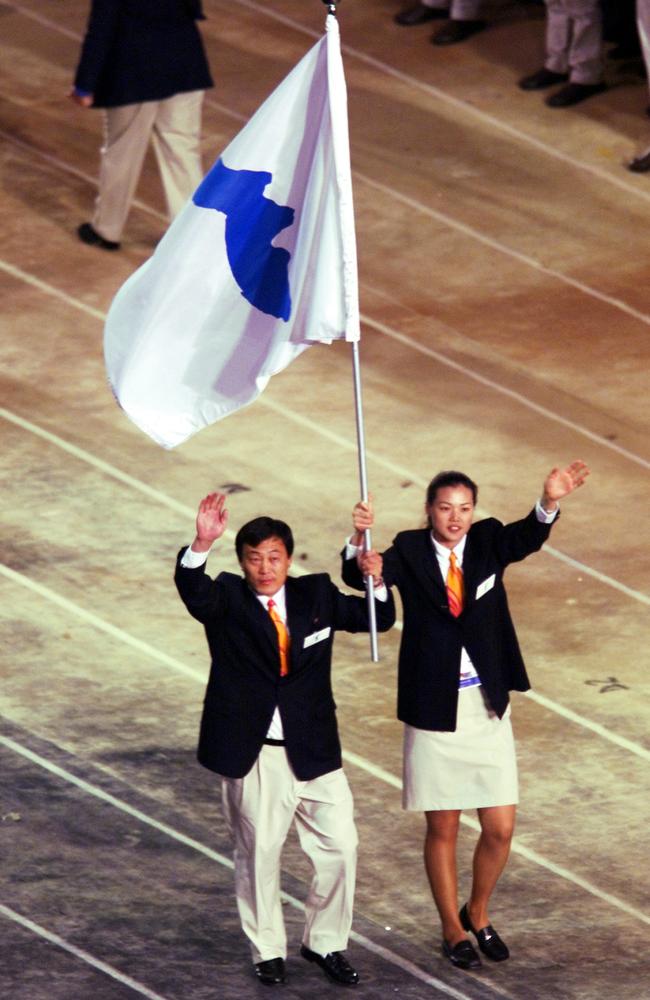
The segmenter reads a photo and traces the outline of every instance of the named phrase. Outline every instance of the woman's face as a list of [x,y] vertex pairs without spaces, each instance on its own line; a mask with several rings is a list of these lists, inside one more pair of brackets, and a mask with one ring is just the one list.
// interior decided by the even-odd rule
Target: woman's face
[[425,505],[425,509],[431,523],[434,537],[440,544],[450,549],[454,548],[467,533],[471,525],[474,511],[473,493],[468,487],[461,485],[455,485],[439,488],[431,505]]

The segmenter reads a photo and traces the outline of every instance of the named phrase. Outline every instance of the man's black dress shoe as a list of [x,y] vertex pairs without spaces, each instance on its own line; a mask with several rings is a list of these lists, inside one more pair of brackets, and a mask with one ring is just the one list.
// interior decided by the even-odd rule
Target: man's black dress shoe
[[560,108],[572,106],[592,96],[603,92],[606,88],[605,83],[585,84],[570,82],[567,85],[546,98],[545,102],[549,107]]
[[255,973],[259,981],[266,985],[277,985],[285,982],[285,962],[281,957],[263,961],[255,964]]
[[466,970],[475,969],[481,967],[481,959],[469,940],[462,940],[453,947],[444,939],[442,945],[443,954],[450,960],[453,965],[461,969]]
[[78,228],[77,233],[80,240],[89,245],[94,245],[109,251],[116,251],[120,249],[120,243],[103,238],[93,227],[90,223],[83,223]]
[[356,986],[359,981],[359,975],[347,961],[343,952],[339,951],[328,953],[324,957],[302,945],[300,951],[300,955],[307,960],[318,964],[329,978],[340,984],[348,986]]
[[627,169],[636,173],[645,173],[650,171],[650,150],[647,153],[634,159],[628,164]]
[[460,20],[450,19],[448,23],[437,31],[431,38],[431,43],[435,45],[449,45],[461,42],[484,29],[486,26],[486,22],[481,20]]
[[471,932],[476,938],[480,949],[487,957],[496,962],[503,961],[509,958],[509,950],[506,945],[494,929],[491,924],[477,931],[473,926],[469,917],[466,903],[460,911],[459,915],[461,924],[465,930]]
[[447,19],[449,15],[449,8],[433,8],[419,3],[414,6],[407,8],[395,15],[394,20],[397,24],[404,26],[415,26],[429,21],[435,19]]
[[543,66],[541,69],[532,74],[520,79],[518,86],[522,89],[528,91],[539,90],[544,89],[557,83],[568,81],[568,73],[561,73],[550,70]]

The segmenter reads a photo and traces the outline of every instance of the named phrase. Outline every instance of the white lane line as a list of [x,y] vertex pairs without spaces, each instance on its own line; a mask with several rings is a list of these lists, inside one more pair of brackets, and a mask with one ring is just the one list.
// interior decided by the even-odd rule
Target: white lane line
[[[406,205],[415,211],[428,216],[482,244],[529,267],[609,306],[625,313],[645,324],[650,326],[650,315],[639,311],[622,300],[609,295],[564,273],[548,267],[528,255],[518,251],[466,224],[417,200],[403,194],[394,188],[383,184],[357,171],[353,171],[353,176],[386,196]],[[0,136],[63,170],[73,174],[96,186],[96,180],[59,159],[44,152],[0,129]],[[219,103],[212,101],[212,105],[239,122],[246,121],[245,116],[231,110]],[[168,217],[136,199],[133,203],[142,210],[166,222]],[[623,185],[626,190],[637,191],[627,185]],[[611,179],[608,174],[603,174],[604,179]],[[38,280],[32,278],[32,284]],[[289,19],[279,18],[284,21]]]
[[24,430],[44,440],[76,458],[90,465],[109,476],[140,492],[159,503],[184,516],[195,517],[197,511],[131,476],[87,451],[78,447],[62,438],[0,406],[0,416]]
[[[541,551],[611,588],[616,590],[640,603],[650,605],[650,596],[627,585],[569,556],[550,545],[545,544]],[[276,403],[269,397],[263,395],[256,401],[257,405],[263,405],[301,427],[323,437],[347,451],[356,452],[356,443],[325,428],[301,414],[290,410],[283,404]],[[405,467],[390,461],[372,450],[366,449],[366,458],[379,466],[425,489],[429,481],[423,479]],[[649,465],[643,460],[629,452],[626,457],[637,459],[640,465]],[[481,516],[490,516],[488,512],[477,506],[476,512]]]
[[[175,511],[193,518],[196,514],[194,510],[127,474],[99,458],[5,408],[0,407],[0,417],[41,438],[79,459]],[[542,551],[584,574],[642,604],[650,604],[650,597],[644,593],[633,589],[619,581],[565,554],[551,546],[545,545]],[[298,425],[326,438],[347,451],[356,451],[356,443],[323,427],[298,413],[289,410],[285,405],[275,403],[269,397],[263,396],[256,403],[263,405]],[[383,468],[411,480],[414,484],[426,487],[427,483],[408,469],[393,463],[377,453],[367,449],[366,457]],[[293,571],[300,575],[307,571],[295,566]],[[477,512],[482,516],[489,516],[487,512],[477,508]],[[225,537],[235,537],[229,528]]]
[[[581,425],[532,401],[525,396],[493,380],[398,331],[394,328],[361,313],[361,320],[363,324],[410,349],[433,359],[441,364],[543,416],[547,419],[565,427],[606,449],[615,453],[644,468],[650,468],[650,461]],[[22,280],[35,287],[45,295],[49,295],[104,322],[106,318],[106,313],[96,309],[22,270],[0,259],[0,268],[18,280]],[[302,418],[304,426],[331,440],[344,443],[346,448],[350,443],[307,418]],[[401,466],[393,464],[375,454],[372,459],[390,470],[404,470]],[[299,415],[292,415],[288,408],[276,404],[274,408],[297,422]],[[640,313],[638,317],[650,324],[650,317]],[[263,395],[260,400],[264,405],[273,406]]]
[[234,864],[231,859],[168,825],[156,819],[87,781],[77,776],[19,743],[11,738],[0,734],[0,743],[13,752],[22,756],[43,769],[75,786],[85,793],[93,796],[120,810],[142,823],[147,825],[225,867],[232,869]]
[[[650,326],[650,315],[639,311],[622,300],[609,295],[566,274],[544,265],[535,259],[456,219],[373,179],[357,171],[353,171],[353,177],[370,187],[407,206],[416,212],[423,214],[460,233],[551,278],[569,286],[584,294],[625,313],[645,324]],[[16,139],[8,133],[0,130],[0,137],[13,143],[64,171],[70,172],[96,187],[96,180],[53,156],[42,152],[24,141]],[[166,223],[168,217],[136,199],[133,203],[142,210]],[[36,284],[38,279],[26,275],[31,284]],[[27,275],[14,267],[15,274]],[[4,268],[10,272],[11,265],[5,264]],[[362,315],[362,321],[371,323]],[[239,121],[243,116],[234,115]],[[47,287],[43,282],[43,291]],[[383,324],[377,324],[378,329]],[[228,111],[221,106],[221,110]]]
[[529,267],[625,313],[650,326],[650,316],[635,309],[622,300],[606,294],[597,289],[552,268],[547,267],[529,255],[516,250],[485,234],[475,228],[400,192],[354,170],[354,176],[370,187],[418,212],[438,221],[444,225],[461,233],[480,243]]
[[[483,123],[502,131],[575,168],[586,171],[596,177],[642,199],[650,201],[650,193],[600,169],[570,156],[486,113],[467,102],[406,74],[358,50],[343,46],[345,52],[357,59],[432,96],[437,102],[442,101],[479,118]],[[353,171],[353,176],[384,194],[461,232],[466,235],[543,273],[630,315],[650,325],[650,317],[623,302],[552,268],[547,267],[528,255],[519,252],[469,226],[414,199],[357,171]],[[298,24],[291,19],[256,3],[252,0],[234,0],[240,5],[278,21],[316,40],[322,34]],[[57,25],[18,4],[11,4],[14,9],[48,27],[80,40],[82,36],[66,29],[59,29]],[[210,98],[206,98],[206,103],[241,123],[248,120],[245,116]],[[96,180],[66,165],[61,161],[38,150],[40,156],[96,184]],[[134,201],[138,207],[166,221],[166,216],[150,208],[142,202]],[[0,132],[3,137],[33,152],[34,148],[4,132]]]
[[[650,916],[631,906],[626,902],[611,894],[603,891],[593,884],[565,867],[558,865],[531,849],[519,843],[516,836],[512,843],[512,852],[520,855],[529,861],[549,871],[554,875],[572,883],[604,902],[632,916],[636,919],[650,925]],[[398,777],[371,763],[359,755],[349,752],[343,752],[344,759],[396,789],[402,790],[402,782]],[[480,824],[474,819],[461,813],[461,823],[480,833]]]
[[415,351],[433,359],[441,364],[498,393],[505,396],[548,419],[561,425],[605,448],[614,452],[646,469],[650,469],[650,461],[577,423],[531,400],[527,397],[499,383],[423,344],[387,325],[362,314],[361,319],[365,325]]
[[75,957],[150,1000],[166,1000],[166,998],[152,991],[142,984],[92,955],[88,952],[79,948],[58,935],[20,914],[11,908],[0,903],[0,915],[26,929],[50,943],[66,951]]
[[[356,48],[342,44],[343,53],[386,75],[430,96],[436,104],[443,103],[474,118],[483,124],[502,132],[575,169],[584,171],[594,177],[642,200],[650,201],[650,192],[602,169],[571,156],[528,133],[458,97],[435,86],[401,71],[390,65]],[[316,40],[321,37],[321,32],[306,27],[279,13],[267,4],[263,5],[252,0],[231,0],[236,4],[254,11],[258,14],[275,20],[298,32]]]
[[[650,469],[650,461],[577,423],[536,403],[519,393],[457,362],[432,348],[422,344],[393,328],[361,313],[362,323],[379,333],[439,363],[549,419],[570,429],[574,432],[644,468]],[[26,272],[0,259],[0,268],[13,277],[35,287],[44,294],[59,299],[68,305],[104,322],[107,313],[96,309]],[[304,417],[300,419],[304,426],[349,449],[349,441]],[[400,475],[411,475],[401,466],[393,463],[373,453],[372,459]],[[292,415],[290,410],[283,405],[273,404],[264,395],[259,401],[298,422],[299,415]],[[645,318],[650,322],[650,317]]]
[[[10,133],[0,129],[0,139],[9,142],[28,153],[32,159],[36,157],[59,170],[82,180],[92,186],[97,187],[97,177],[92,176],[51,154],[45,152],[32,144],[18,138]],[[167,215],[155,209],[136,197],[132,204],[145,213],[163,222],[167,225],[169,220]]]
[[[80,778],[10,738],[0,735],[0,744],[61,779],[75,786],[85,793],[95,797],[187,847],[232,870],[234,864],[230,859],[193,838],[189,837],[167,824],[161,822],[91,783]],[[364,935],[352,931],[349,937],[361,946],[368,949],[427,985],[433,986],[446,995],[458,1000],[467,1000],[471,999],[392,951],[374,942]],[[97,967],[112,974],[109,967],[100,962],[54,935],[47,938],[71,951]],[[114,976],[155,1000],[165,1000],[118,973]],[[281,891],[282,900],[304,913],[304,904],[289,893]],[[35,929],[39,927],[21,917],[18,922],[30,925],[29,929]],[[509,996],[497,988],[494,992]],[[4,912],[7,908],[0,906],[0,912]],[[43,936],[48,936],[50,932],[44,931]]]
[[[69,613],[85,621],[90,625],[172,669],[204,684],[207,679],[207,671],[194,668],[135,637],[40,583],[0,562],[0,575],[32,592]],[[548,710],[590,731],[611,743],[645,760],[650,762],[650,750],[628,739],[542,695],[529,691],[525,695]],[[308,573],[306,569],[297,567],[295,571],[299,576]],[[396,631],[402,631],[402,623],[398,621],[394,627]],[[370,774],[374,765],[370,762],[366,762]]]
[[524,696],[550,711],[592,732],[596,735],[639,757],[644,760],[650,761],[650,749],[634,742],[608,729],[603,725],[585,717],[533,690],[525,691]]
[[576,560],[550,545],[545,544],[542,551],[563,562],[579,572],[585,574],[598,581],[643,604],[650,605],[650,595],[636,590],[613,578]]
[[57,32],[76,41],[80,41],[82,36],[77,32],[64,27],[60,24],[46,18],[29,8],[18,3],[8,2],[3,5],[32,20],[51,31]]
[[69,613],[86,622],[98,630],[131,647],[148,657],[174,670],[202,683],[207,683],[206,671],[200,671],[174,658],[106,621],[52,590],[5,565],[0,563],[0,575],[22,586]]
[[[87,622],[101,631],[141,652],[146,656],[202,684],[206,683],[206,672],[191,667],[126,632],[26,576],[0,563],[0,575],[25,588]],[[542,695],[527,691],[526,696],[542,706],[569,721],[586,729],[620,748],[650,762],[650,750],[563,706]],[[345,751],[343,757],[393,787],[401,789],[401,780],[370,761],[358,755]],[[399,621],[394,628],[402,630]],[[544,866],[552,866],[551,861]],[[471,826],[473,821],[467,820]]]
[[103,322],[105,318],[105,313],[88,305],[82,301],[73,297],[23,270],[12,265],[0,258],[0,269],[12,277],[29,285],[49,296],[63,302],[67,305]]

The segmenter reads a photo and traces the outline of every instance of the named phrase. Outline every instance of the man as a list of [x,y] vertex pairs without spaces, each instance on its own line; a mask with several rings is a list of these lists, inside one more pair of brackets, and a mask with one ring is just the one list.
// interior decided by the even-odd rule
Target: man
[[[478,488],[464,472],[440,472],[429,484],[425,506],[428,528],[400,532],[382,558],[385,584],[398,586],[404,609],[404,627],[399,657],[398,716],[404,723],[404,808],[425,812],[426,826],[424,857],[432,894],[442,922],[442,952],[457,969],[476,969],[482,962],[466,934],[473,933],[483,954],[496,963],[507,959],[510,951],[490,923],[488,903],[507,860],[514,828],[518,788],[516,761],[510,718],[509,690],[526,691],[530,687],[507,602],[503,579],[506,567],[540,549],[548,537],[561,500],[583,484],[590,470],[577,460],[564,469],[555,468],[546,476],[540,500],[524,519],[505,525],[492,517],[473,523]],[[477,808],[481,831],[474,855],[472,887],[468,901],[459,911],[456,872],[456,847],[461,810]],[[365,530],[373,525],[372,505],[360,501],[352,512],[355,534],[344,551],[343,577],[352,586],[363,586],[357,560]]]
[[404,26],[415,26],[432,20],[443,19],[448,22],[430,37],[433,45],[450,45],[463,41],[485,28],[486,22],[478,18],[481,0],[423,0],[413,5],[409,6],[396,15],[394,19],[397,24]]
[[[224,534],[228,519],[224,494],[211,493],[200,502],[193,545],[179,554],[174,582],[189,612],[205,626],[212,662],[201,725],[198,753],[199,762],[222,777],[223,808],[234,840],[235,888],[242,927],[251,944],[256,976],[266,986],[285,982],[286,935],[280,901],[280,853],[293,820],[303,848],[313,864],[314,875],[307,901],[301,957],[319,965],[331,980],[354,987],[360,978],[344,956],[352,918],[357,841],[351,792],[343,772],[330,674],[334,631],[368,632],[367,600],[342,594],[325,573],[289,578],[294,537],[285,522],[262,516],[242,526],[234,541],[243,576],[222,572],[214,581],[203,572],[210,546]],[[393,598],[380,581],[381,559],[370,552],[363,569],[377,578],[376,611],[378,628],[385,632],[395,621]]]
[[153,142],[170,219],[179,212],[203,179],[200,140],[202,102],[205,90],[213,85],[196,20],[203,18],[200,0],[92,0],[87,30],[70,98],[80,106],[104,108],[104,134],[98,196],[92,221],[84,223],[76,231],[83,242],[108,251],[119,251],[121,234],[135,194],[149,140]]

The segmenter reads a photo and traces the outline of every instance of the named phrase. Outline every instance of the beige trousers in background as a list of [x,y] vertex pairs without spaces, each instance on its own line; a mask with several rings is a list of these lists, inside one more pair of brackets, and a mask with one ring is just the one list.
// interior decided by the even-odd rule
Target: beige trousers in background
[[104,144],[101,150],[99,188],[92,224],[96,231],[107,240],[119,241],[135,194],[148,144],[151,139],[158,164],[170,220],[177,215],[203,179],[200,144],[202,103],[204,90],[178,94],[164,100],[104,109]]
[[235,889],[241,925],[250,942],[254,963],[287,956],[287,942],[280,895],[280,855],[292,822],[296,825],[301,846],[313,864],[314,874],[305,905],[306,915],[303,942],[310,950],[323,954],[346,949],[352,920],[358,838],[354,823],[352,795],[344,772],[340,769],[309,781],[299,781],[293,774],[284,748],[265,745],[251,771],[242,779],[224,778],[222,787],[224,811],[234,841]]
[[547,9],[545,67],[553,72],[569,73],[571,83],[593,84],[602,82],[603,68],[602,12],[598,0],[545,0]]
[[650,0],[637,0],[636,7],[638,31],[642,49],[645,66],[648,73],[648,84],[650,88]]
[[481,4],[481,0],[422,0],[424,6],[440,9],[448,9],[450,18],[456,20],[474,20],[478,19]]

